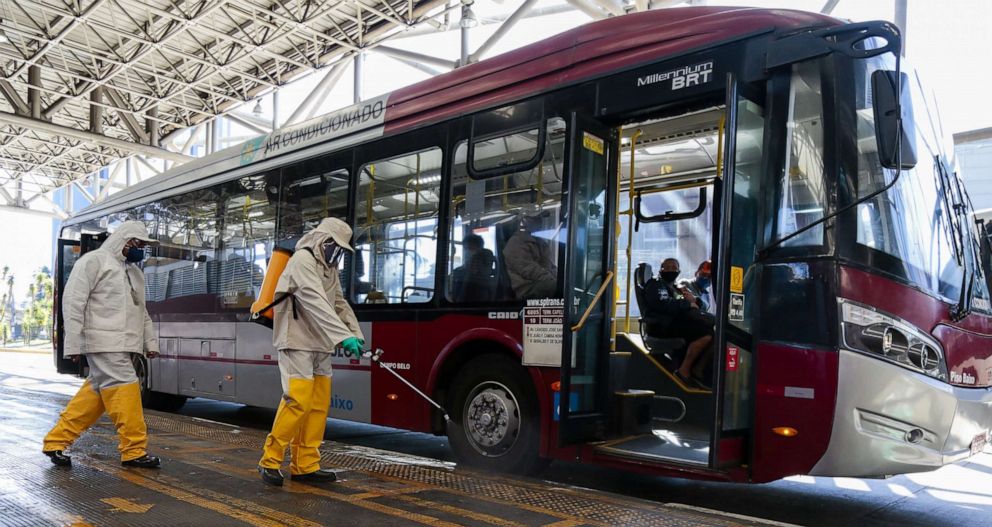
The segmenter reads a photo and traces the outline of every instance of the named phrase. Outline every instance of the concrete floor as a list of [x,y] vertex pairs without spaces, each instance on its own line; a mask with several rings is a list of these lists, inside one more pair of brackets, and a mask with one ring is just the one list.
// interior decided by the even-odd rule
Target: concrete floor
[[[260,488],[251,469],[258,454],[257,448],[274,415],[273,411],[202,400],[191,400],[178,414],[208,422],[149,412],[153,448],[171,463],[155,474],[122,470],[116,462],[112,430],[107,422],[81,440],[72,473],[52,469],[35,451],[36,444],[79,381],[55,374],[49,356],[0,352],[0,400],[4,400],[3,430],[14,431],[0,445],[9,468],[12,459],[31,474],[22,480],[9,471],[0,477],[0,525],[70,524],[83,520],[95,525],[259,524],[407,525],[415,522],[448,525],[764,525],[780,522],[812,526],[992,526],[992,455],[987,453],[935,472],[880,480],[798,477],[764,485],[736,485],[644,476],[567,463],[554,463],[539,480],[502,477],[453,468],[445,438],[335,420],[329,421],[325,459],[345,468],[346,481],[328,490],[290,484],[282,490]],[[78,484],[104,491],[78,494],[93,503],[75,513],[67,500]],[[29,487],[46,488],[51,500],[40,499]],[[48,512],[24,521],[24,511],[38,512],[42,503]],[[196,511],[203,518],[184,522],[183,511]],[[557,511],[563,497],[576,501]],[[545,505],[532,505],[532,499],[547,500]],[[147,512],[129,512],[149,505]]]

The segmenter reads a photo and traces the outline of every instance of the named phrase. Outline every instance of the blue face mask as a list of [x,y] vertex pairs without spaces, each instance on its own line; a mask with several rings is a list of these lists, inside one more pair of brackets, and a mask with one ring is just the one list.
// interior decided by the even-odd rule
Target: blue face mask
[[128,250],[126,257],[126,261],[130,263],[137,263],[142,261],[145,257],[145,252],[143,248],[133,247]]
[[706,277],[697,277],[697,283],[699,287],[705,289],[709,287],[711,283],[711,279]]

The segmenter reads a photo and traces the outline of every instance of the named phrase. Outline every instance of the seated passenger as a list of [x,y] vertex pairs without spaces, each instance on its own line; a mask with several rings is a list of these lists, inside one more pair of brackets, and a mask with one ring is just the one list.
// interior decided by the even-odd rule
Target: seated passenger
[[519,230],[513,234],[507,242],[502,255],[516,299],[546,298],[554,296],[557,289],[557,268],[552,259],[552,250],[547,241],[535,237],[532,235],[543,227],[542,218],[548,214],[540,212],[523,216]]
[[495,258],[492,251],[484,248],[484,240],[481,236],[474,234],[467,234],[462,243],[464,248],[463,265],[456,268],[452,271],[452,300],[456,302],[472,302],[489,301],[493,299],[495,287]]
[[685,287],[696,297],[699,302],[700,311],[714,316],[716,312],[716,308],[710,289],[711,283],[711,261],[705,260],[698,266],[695,277],[692,281],[685,282]]
[[[674,258],[668,258],[662,262],[659,277],[649,280],[645,285],[646,312],[659,319],[659,323],[652,326],[652,336],[658,338],[681,338],[688,342],[685,356],[675,373],[685,384],[692,386],[692,374],[693,366],[712,341],[714,334],[714,319],[710,314],[701,311],[699,300],[688,288],[676,285],[675,281],[680,273],[680,263]],[[696,384],[706,386],[705,382],[697,379]]]

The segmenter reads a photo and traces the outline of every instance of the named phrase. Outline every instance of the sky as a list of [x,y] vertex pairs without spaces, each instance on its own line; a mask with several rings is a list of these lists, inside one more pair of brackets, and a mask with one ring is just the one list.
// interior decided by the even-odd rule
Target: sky
[[[992,47],[992,33],[987,26],[992,17],[992,0],[909,0],[908,27],[906,33],[906,45],[909,62],[919,69],[925,84],[929,85],[937,101],[946,134],[992,126],[992,113],[985,99],[992,82],[992,70],[986,67]],[[52,266],[52,221],[41,216],[14,214],[0,210],[0,240],[0,266],[11,265],[17,278],[15,293],[19,301],[26,294],[28,277],[43,265]],[[489,53],[488,57],[534,42],[590,21],[586,15],[573,11],[543,17],[524,19]],[[367,53],[363,97],[370,98],[427,78],[428,74],[377,53]],[[458,30],[442,33],[434,32],[391,41],[388,45],[455,60],[460,54],[460,36]],[[832,15],[855,21],[893,19],[894,0],[840,0]],[[826,0],[720,0],[709,4],[785,8],[819,11]],[[282,122],[292,113],[292,103],[303,99],[320,77],[317,73],[281,89],[279,117]],[[353,97],[352,68],[349,64],[342,78],[320,109],[324,113],[351,104]],[[476,0],[473,9],[480,19],[515,9],[522,0]],[[485,23],[472,30],[471,49],[478,47],[499,26]],[[262,118],[272,119],[272,96],[261,98]],[[537,7],[546,8],[561,5],[562,0],[542,0]],[[243,137],[251,133],[235,126],[232,133]],[[256,104],[250,101],[243,111],[249,114]]]
[[52,266],[52,219],[43,216],[0,210],[0,267],[9,266],[15,278],[14,293],[15,301],[19,303],[26,299],[28,287],[37,271],[43,266]]

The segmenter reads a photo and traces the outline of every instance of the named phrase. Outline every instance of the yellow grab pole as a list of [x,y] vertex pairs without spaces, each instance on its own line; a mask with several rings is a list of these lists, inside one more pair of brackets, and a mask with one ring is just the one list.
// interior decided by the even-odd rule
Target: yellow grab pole
[[630,290],[632,266],[632,245],[634,221],[634,190],[636,146],[637,141],[643,133],[642,129],[637,129],[631,138],[630,167],[630,176],[628,185],[628,209],[627,244],[625,253],[627,258],[627,270],[625,284],[625,297],[627,300],[625,307],[625,322],[624,326],[626,334],[630,332]]

